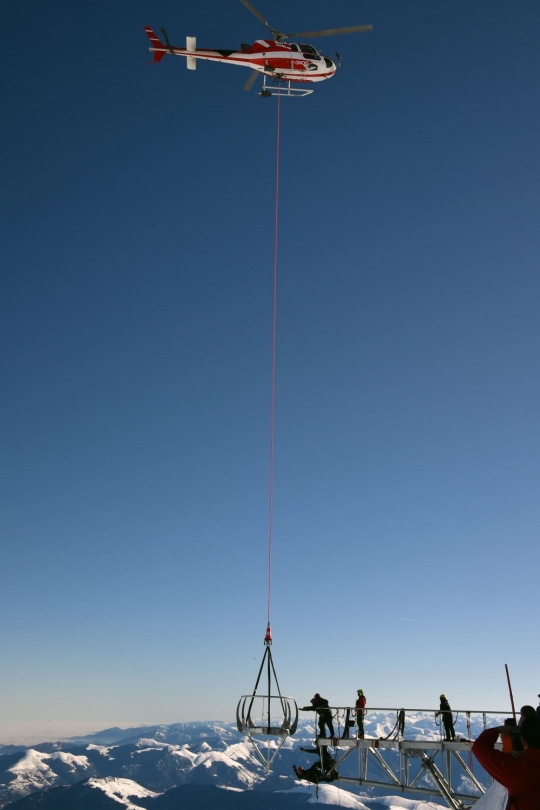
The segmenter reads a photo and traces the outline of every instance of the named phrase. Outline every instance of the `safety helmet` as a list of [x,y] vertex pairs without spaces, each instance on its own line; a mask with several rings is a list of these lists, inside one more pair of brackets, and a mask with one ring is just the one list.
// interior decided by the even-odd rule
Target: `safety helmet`
[[314,699],[319,698],[320,698],[320,694],[319,693],[315,693],[314,698]]
[[359,695],[363,695],[364,694],[362,689],[358,689],[360,690],[357,690],[357,694]]
[[441,694],[440,697],[440,699],[446,699],[446,698],[445,694]]

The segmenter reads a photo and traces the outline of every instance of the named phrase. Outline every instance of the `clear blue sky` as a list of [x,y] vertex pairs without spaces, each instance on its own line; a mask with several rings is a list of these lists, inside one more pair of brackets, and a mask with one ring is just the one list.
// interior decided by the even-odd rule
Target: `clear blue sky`
[[[178,57],[151,66],[143,26],[166,27],[174,44],[196,34],[199,46],[233,48],[266,35],[258,22],[237,0],[180,3],[168,1],[34,2],[6,4],[3,21],[2,148],[1,401],[0,742],[16,729],[121,723],[232,719],[237,699],[253,687],[265,631],[276,101],[241,92],[248,71],[203,62],[192,73]],[[539,350],[540,8],[536,0],[298,1],[256,0],[275,28],[300,30],[373,23],[373,33],[314,41],[326,54],[342,53],[343,69],[306,99],[282,102],[282,136],[274,502],[273,651],[282,689],[304,703],[316,691],[343,705],[363,686],[371,706],[435,706],[442,690],[458,708],[506,708],[504,662],[511,666],[517,703],[534,702],[540,689],[538,629],[540,406]]]

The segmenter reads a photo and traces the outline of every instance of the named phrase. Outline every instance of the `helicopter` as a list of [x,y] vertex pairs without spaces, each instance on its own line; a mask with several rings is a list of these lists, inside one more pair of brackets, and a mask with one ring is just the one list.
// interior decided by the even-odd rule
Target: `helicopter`
[[284,33],[273,28],[259,11],[247,0],[239,0],[270,31],[274,38],[270,40],[258,40],[251,45],[242,43],[239,50],[219,49],[215,50],[197,49],[195,37],[186,37],[186,48],[171,46],[166,30],[162,28],[164,44],[149,26],[145,26],[145,31],[150,40],[154,63],[159,62],[167,53],[186,57],[188,69],[195,70],[197,58],[250,68],[252,72],[242,89],[249,91],[260,73],[263,73],[263,85],[260,95],[264,97],[275,95],[285,95],[290,97],[310,95],[314,90],[303,87],[293,87],[292,83],[305,85],[326,80],[334,76],[341,63],[341,57],[336,52],[337,62],[325,56],[310,44],[295,43],[285,41],[295,37],[308,38],[361,32],[372,30],[372,25],[362,25],[343,28],[293,33]]

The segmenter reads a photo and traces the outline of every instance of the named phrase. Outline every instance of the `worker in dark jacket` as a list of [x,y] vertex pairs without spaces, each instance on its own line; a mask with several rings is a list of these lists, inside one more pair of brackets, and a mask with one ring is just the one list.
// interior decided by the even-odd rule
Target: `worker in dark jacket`
[[494,749],[499,735],[509,736],[516,732],[516,726],[505,726],[486,729],[473,744],[472,751],[484,769],[498,782],[507,788],[509,796],[506,810],[538,810],[540,806],[540,718],[526,717],[519,727],[524,750],[521,754],[510,754]]
[[325,727],[327,727],[330,733],[330,737],[334,737],[334,731],[332,719],[332,713],[329,708],[329,704],[327,700],[321,697],[320,693],[316,693],[310,701],[312,705],[303,707],[301,711],[316,711],[318,715],[319,737],[326,738]]
[[455,740],[455,733],[451,707],[445,695],[441,693],[440,698],[440,710],[436,713],[436,717],[440,715],[445,729],[445,741],[451,741]]
[[307,769],[293,765],[293,769],[298,778],[317,784],[321,781],[331,782],[339,778],[338,774],[334,767],[336,763],[335,759],[330,755],[326,746],[322,747],[322,754],[318,747],[314,748],[301,748],[302,751],[312,754],[317,754],[318,758],[315,763]]

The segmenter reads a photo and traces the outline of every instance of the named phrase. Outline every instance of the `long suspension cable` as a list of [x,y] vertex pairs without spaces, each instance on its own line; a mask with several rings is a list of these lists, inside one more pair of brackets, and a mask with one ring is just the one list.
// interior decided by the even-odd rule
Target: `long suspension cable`
[[269,486],[269,529],[268,552],[268,626],[270,626],[271,582],[272,550],[273,510],[273,479],[274,457],[275,409],[275,383],[276,349],[277,301],[278,240],[279,210],[279,175],[280,153],[280,95],[277,94],[277,120],[276,153],[275,196],[274,258],[273,314],[272,351],[271,390],[271,416],[270,439],[270,463]]

